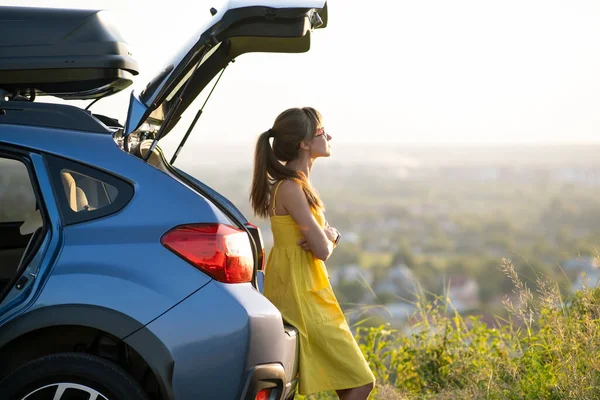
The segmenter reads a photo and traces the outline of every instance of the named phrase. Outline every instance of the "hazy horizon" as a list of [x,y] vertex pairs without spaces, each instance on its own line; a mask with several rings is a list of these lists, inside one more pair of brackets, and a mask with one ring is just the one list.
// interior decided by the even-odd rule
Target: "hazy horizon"
[[[201,146],[207,139],[224,143],[248,141],[270,127],[277,114],[287,107],[311,105],[323,112],[325,127],[337,143],[399,142],[405,144],[490,143],[600,143],[600,27],[600,2],[589,0],[562,2],[508,0],[496,3],[473,0],[414,2],[374,1],[367,8],[357,0],[329,0],[329,27],[312,33],[311,50],[304,54],[252,54],[241,56],[225,72],[188,144],[192,147]],[[140,90],[210,15],[210,7],[221,8],[223,0],[191,2],[176,0],[158,6],[137,0],[0,0],[2,5],[105,9],[110,11],[140,65],[140,70],[132,89]],[[124,120],[131,89],[94,104],[92,111]],[[204,99],[202,94],[186,113],[168,140],[178,141]],[[73,102],[84,106],[89,102]]]
[[[332,143],[332,157],[316,160],[316,170],[337,165],[379,165],[412,168],[435,167],[511,167],[578,168],[600,168],[600,144],[551,145],[545,144],[511,145],[507,144],[495,145],[486,144],[480,145],[443,144],[421,145],[410,145],[394,143],[384,144],[374,144]],[[184,169],[212,166],[239,168],[250,168],[253,162],[254,142],[226,144],[212,142],[193,147],[186,145],[174,165]],[[173,148],[163,148],[168,159],[172,156]]]

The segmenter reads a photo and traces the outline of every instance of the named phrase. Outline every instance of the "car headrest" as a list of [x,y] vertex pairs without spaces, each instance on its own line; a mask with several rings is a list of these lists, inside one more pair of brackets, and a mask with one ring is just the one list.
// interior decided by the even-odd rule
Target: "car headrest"
[[60,173],[68,203],[70,207],[73,211],[78,211],[77,200],[76,187],[76,183],[73,177],[70,173],[64,171]]
[[34,210],[36,211],[31,212],[27,215],[25,220],[18,230],[20,230],[20,234],[24,236],[30,234],[34,233],[35,231],[43,226],[43,221],[39,210]]
[[76,190],[76,195],[77,209],[78,213],[80,211],[89,210],[89,205],[87,197],[85,193],[81,188],[77,187]]

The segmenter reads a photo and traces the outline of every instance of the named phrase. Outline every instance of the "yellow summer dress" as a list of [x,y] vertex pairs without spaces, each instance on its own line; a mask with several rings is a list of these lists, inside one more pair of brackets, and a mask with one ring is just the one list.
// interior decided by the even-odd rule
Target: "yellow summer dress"
[[[362,386],[376,380],[352,334],[330,284],[325,264],[314,256],[312,252],[303,250],[297,243],[303,237],[291,215],[275,215],[275,197],[281,181],[274,190],[273,211],[271,222],[274,244],[270,252],[265,270],[264,287],[264,294],[280,311],[284,320],[298,329],[300,338],[299,377],[299,393],[305,395],[328,390],[339,390]],[[322,212],[312,212],[319,224],[324,227],[325,220]]]

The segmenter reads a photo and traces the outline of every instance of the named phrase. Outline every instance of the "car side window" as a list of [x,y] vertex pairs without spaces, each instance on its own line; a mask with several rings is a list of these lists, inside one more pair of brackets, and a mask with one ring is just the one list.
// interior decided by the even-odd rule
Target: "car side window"
[[92,210],[98,210],[112,204],[118,196],[118,189],[106,182],[88,175],[69,169],[61,169],[60,174],[68,205],[73,212],[84,212]]
[[23,162],[15,159],[0,157],[0,223],[9,222],[20,222],[25,221],[27,216],[36,209],[36,199],[34,191],[27,168]]
[[82,222],[110,215],[122,209],[129,201],[133,195],[133,188],[128,182],[111,174],[68,160],[53,156],[46,155],[55,189],[61,215],[66,225]]
[[0,155],[0,296],[10,283],[15,278],[17,273],[30,262],[31,258],[37,249],[34,239],[40,236],[35,233],[43,231],[44,225],[42,214],[38,207],[38,203],[34,187],[35,183],[29,173],[31,166],[26,165],[25,159],[11,158],[7,155]]

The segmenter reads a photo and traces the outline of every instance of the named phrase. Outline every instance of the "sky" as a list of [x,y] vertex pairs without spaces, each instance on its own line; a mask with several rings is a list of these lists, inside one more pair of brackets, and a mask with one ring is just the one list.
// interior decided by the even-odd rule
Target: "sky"
[[[513,0],[493,1],[471,0],[394,0],[380,1],[330,0],[329,5],[329,27],[313,32],[311,50],[302,54],[244,54],[227,69],[186,146],[200,146],[204,143],[253,143],[259,133],[270,128],[278,113],[289,107],[310,105],[322,111],[325,129],[339,143],[461,144],[526,144],[600,143],[600,3],[596,0]],[[0,0],[1,5],[105,9],[110,11],[139,63],[141,72],[132,88],[140,90],[210,15],[210,7],[219,7],[221,1],[191,1],[173,0],[159,3],[137,0]],[[91,110],[124,120],[130,88],[122,93],[99,101]],[[164,146],[174,147],[200,105],[189,109],[176,130],[165,139]]]

